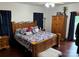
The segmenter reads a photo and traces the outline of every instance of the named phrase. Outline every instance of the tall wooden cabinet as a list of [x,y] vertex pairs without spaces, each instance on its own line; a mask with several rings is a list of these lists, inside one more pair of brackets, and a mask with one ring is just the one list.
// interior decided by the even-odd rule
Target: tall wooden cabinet
[[66,29],[66,20],[65,16],[52,16],[52,23],[51,32],[56,33],[60,33],[63,39],[64,37],[65,39]]

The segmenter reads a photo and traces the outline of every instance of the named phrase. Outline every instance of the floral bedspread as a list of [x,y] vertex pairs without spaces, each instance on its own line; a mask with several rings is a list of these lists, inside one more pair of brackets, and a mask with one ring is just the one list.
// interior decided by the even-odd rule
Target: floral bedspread
[[56,35],[56,34],[50,32],[40,31],[40,32],[33,34],[29,35],[25,35],[18,33],[15,34],[15,37],[18,42],[24,46],[30,51],[32,51],[31,43],[32,44],[33,44],[44,41],[45,40],[49,39]]

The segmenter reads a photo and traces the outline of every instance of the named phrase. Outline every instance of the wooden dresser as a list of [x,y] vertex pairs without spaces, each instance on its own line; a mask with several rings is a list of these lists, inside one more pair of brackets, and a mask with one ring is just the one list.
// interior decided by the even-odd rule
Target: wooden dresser
[[65,19],[65,16],[52,16],[52,23],[51,32],[56,33],[60,33],[62,38],[65,38],[66,30],[66,23],[67,19]]
[[0,36],[0,49],[7,48],[9,48],[9,37],[7,36]]

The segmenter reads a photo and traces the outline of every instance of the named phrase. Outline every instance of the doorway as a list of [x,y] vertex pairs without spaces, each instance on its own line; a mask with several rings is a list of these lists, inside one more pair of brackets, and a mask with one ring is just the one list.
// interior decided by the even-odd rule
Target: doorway
[[77,25],[79,22],[79,16],[75,16],[75,20],[74,29],[74,38],[72,39],[76,40],[75,33]]
[[40,13],[36,12],[34,13],[33,14],[33,20],[38,22],[37,23],[38,28],[44,29],[43,28],[43,13]]

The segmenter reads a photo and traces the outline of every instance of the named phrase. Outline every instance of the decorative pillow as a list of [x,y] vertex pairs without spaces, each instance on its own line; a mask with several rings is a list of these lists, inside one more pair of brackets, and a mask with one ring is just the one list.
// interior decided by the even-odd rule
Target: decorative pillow
[[32,28],[32,33],[35,34],[35,33],[39,32],[38,26],[36,26]]
[[39,32],[39,29],[37,28],[34,29],[36,30],[34,31]]
[[17,29],[16,28],[16,33],[20,33],[21,29],[21,28]]
[[39,32],[39,29],[37,25],[35,28],[34,26],[35,32]]
[[32,29],[32,33],[35,34],[36,33],[35,29]]
[[31,35],[32,34],[31,30],[30,32],[26,32],[25,31],[26,35]]
[[32,27],[28,27],[27,32],[32,31]]
[[24,34],[25,31],[22,29],[21,31],[20,29],[20,34]]
[[25,33],[26,32],[28,28],[24,28],[22,29]]
[[25,34],[25,33],[27,29],[28,28],[24,28],[20,30],[19,31],[20,34]]

